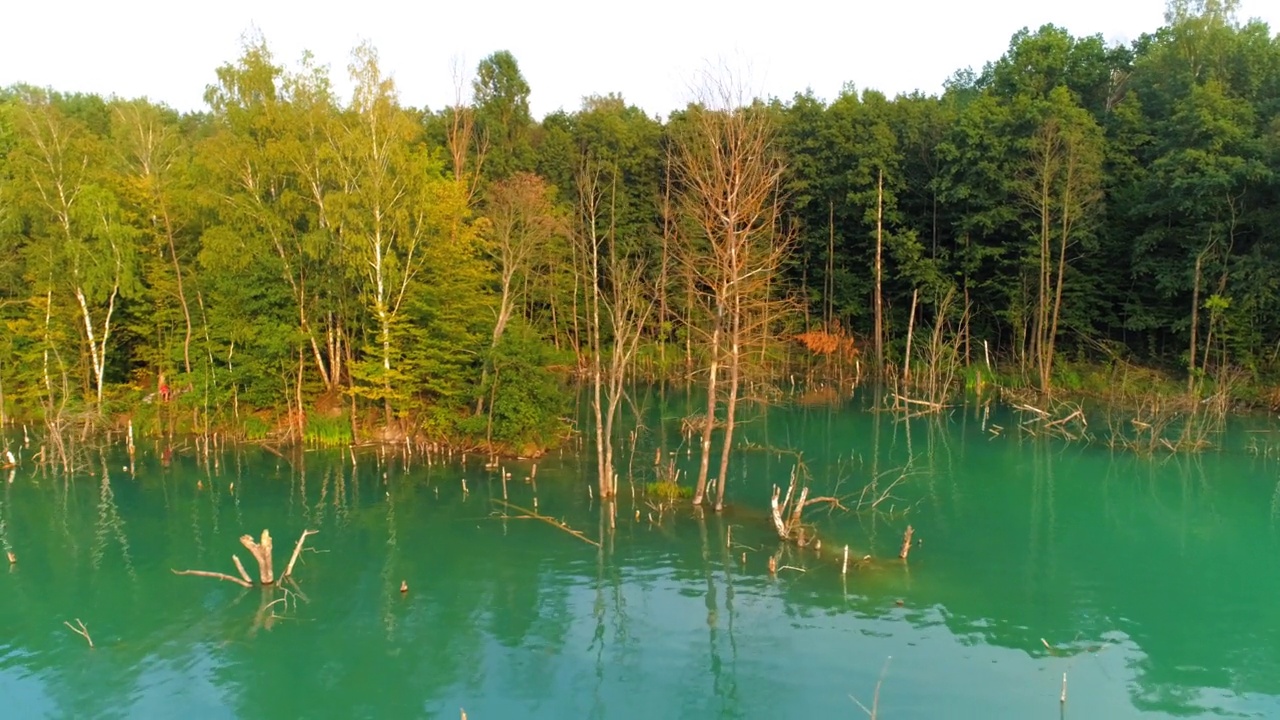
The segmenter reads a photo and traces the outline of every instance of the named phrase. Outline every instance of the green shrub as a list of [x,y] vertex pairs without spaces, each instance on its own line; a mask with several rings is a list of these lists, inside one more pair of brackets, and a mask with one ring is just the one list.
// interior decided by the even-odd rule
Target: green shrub
[[[518,322],[510,327],[493,353],[491,369],[483,392],[491,401],[492,427],[486,419],[484,429],[494,443],[517,448],[532,445],[543,450],[553,445],[568,431],[565,418],[569,411],[571,397],[563,380],[547,368],[556,359],[553,350],[533,332]],[[477,428],[470,424],[467,429],[474,432]]]
[[649,483],[645,487],[645,493],[650,497],[665,501],[674,501],[674,500],[691,498],[693,494],[693,487],[680,485],[672,482],[661,480]]

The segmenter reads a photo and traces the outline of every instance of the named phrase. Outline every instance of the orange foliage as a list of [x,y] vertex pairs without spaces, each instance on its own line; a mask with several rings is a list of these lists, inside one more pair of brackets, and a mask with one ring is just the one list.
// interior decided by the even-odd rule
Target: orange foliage
[[797,335],[795,339],[802,344],[812,353],[825,356],[838,355],[847,359],[851,359],[857,356],[859,352],[852,337],[845,334],[842,329],[837,329],[835,333],[821,330],[814,330]]

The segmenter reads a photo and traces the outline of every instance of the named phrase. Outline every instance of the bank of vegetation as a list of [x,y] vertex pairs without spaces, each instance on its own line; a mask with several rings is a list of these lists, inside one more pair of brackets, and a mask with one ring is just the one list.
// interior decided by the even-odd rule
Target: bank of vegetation
[[850,85],[837,97],[756,98],[730,73],[709,75],[688,106],[656,119],[613,95],[587,97],[580,109],[531,118],[528,86],[512,54],[485,57],[448,108],[407,108],[370,44],[351,53],[351,98],[336,97],[328,68],[308,56],[286,68],[261,37],[247,37],[240,56],[217,69],[202,112],[182,114],[152,102],[15,86],[0,93],[0,423],[22,420],[59,432],[132,423],[137,434],[224,433],[334,444],[413,437],[491,452],[537,453],[572,433],[569,381],[587,382],[601,494],[614,493],[613,430],[629,380],[683,378],[707,388],[708,407],[695,421],[702,455],[693,494],[702,503],[710,477],[726,477],[737,406],[769,382],[884,383],[898,408],[928,412],[965,391],[1030,391],[1043,412],[1063,392],[1096,392],[1142,410],[1153,396],[1175,396],[1184,408],[1280,404],[1280,41],[1264,23],[1240,21],[1231,0],[1172,0],[1163,27],[1121,46],[1049,26],[1015,33],[1006,53],[980,70],[957,71],[940,94],[885,95]]

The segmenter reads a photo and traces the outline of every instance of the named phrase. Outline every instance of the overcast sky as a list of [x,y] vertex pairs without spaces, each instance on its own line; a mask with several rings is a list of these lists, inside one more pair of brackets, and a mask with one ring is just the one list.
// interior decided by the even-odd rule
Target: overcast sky
[[[242,34],[255,26],[264,34],[278,61],[292,66],[305,49],[330,66],[339,92],[347,95],[346,68],[351,47],[366,39],[378,47],[384,70],[395,76],[403,103],[437,109],[453,100],[453,63],[459,59],[468,75],[485,55],[502,48],[512,51],[531,87],[531,105],[535,118],[560,108],[576,110],[585,95],[617,92],[654,115],[685,105],[695,76],[711,64],[725,63],[747,78],[756,95],[788,97],[809,87],[821,98],[832,99],[846,82],[892,95],[919,89],[933,94],[954,71],[999,58],[1016,30],[1054,22],[1076,35],[1100,34],[1109,41],[1127,42],[1162,25],[1163,0],[787,0],[653,0],[620,4],[582,0],[507,0],[390,2],[386,0],[230,0],[183,4],[168,0],[71,0],[44,2],[16,0],[0,11],[7,30],[0,46],[0,85],[22,82],[61,90],[148,97],[184,111],[204,108],[202,96],[217,66],[238,57]],[[1241,19],[1259,17],[1280,31],[1280,1],[1241,0]]]

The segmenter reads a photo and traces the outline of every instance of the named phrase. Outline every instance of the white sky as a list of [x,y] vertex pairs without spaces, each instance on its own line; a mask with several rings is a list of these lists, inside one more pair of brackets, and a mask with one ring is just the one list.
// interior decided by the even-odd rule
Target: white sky
[[[0,10],[7,31],[0,45],[0,87],[19,81],[60,90],[148,97],[184,111],[204,108],[202,97],[218,66],[238,57],[242,33],[256,25],[264,34],[278,62],[292,66],[306,48],[330,66],[339,93],[347,95],[346,68],[351,48],[367,38],[379,49],[384,71],[395,76],[403,103],[437,109],[453,100],[453,61],[460,59],[469,77],[480,59],[497,49],[513,52],[532,90],[531,103],[535,118],[560,108],[577,110],[584,95],[617,92],[654,115],[684,106],[696,75],[710,64],[726,64],[745,77],[757,95],[787,98],[807,87],[826,100],[836,96],[846,81],[892,95],[917,89],[935,93],[955,70],[998,59],[1016,30],[1052,22],[1079,36],[1100,33],[1109,41],[1128,41],[1163,24],[1164,0],[759,0],[653,0],[625,4],[583,0],[505,0],[392,2],[388,0],[224,0],[196,3],[155,0],[14,0]],[[1280,32],[1280,1],[1241,0],[1240,19],[1259,17]]]

